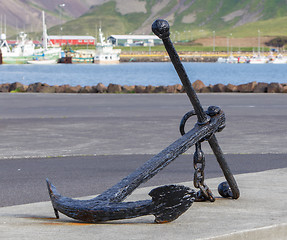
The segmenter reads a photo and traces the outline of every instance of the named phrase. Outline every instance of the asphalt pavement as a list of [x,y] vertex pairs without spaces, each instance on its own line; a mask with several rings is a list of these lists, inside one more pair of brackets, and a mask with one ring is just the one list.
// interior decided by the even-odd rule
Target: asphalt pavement
[[[149,160],[153,155],[101,155],[97,156],[90,156],[51,158],[4,159],[0,161],[0,207],[31,203],[45,201],[49,201],[49,196],[47,190],[45,178],[49,178],[55,184],[60,192],[65,196],[74,197],[86,196],[99,194],[111,187]],[[287,154],[228,154],[225,156],[233,174],[251,173],[280,168],[287,168]],[[184,182],[193,180],[193,158],[191,154],[186,154],[179,157],[150,180],[140,187],[163,185]],[[209,154],[206,157],[205,179],[207,183],[212,178],[224,176],[214,156]]]
[[[73,156],[74,155],[97,155],[156,154],[180,137],[179,124],[182,116],[192,108],[188,98],[185,94],[31,94],[27,93],[19,94],[2,94],[0,96],[0,159],[8,158]],[[256,153],[287,153],[286,143],[287,139],[286,121],[287,109],[287,94],[231,94],[225,93],[223,94],[199,94],[199,98],[205,110],[210,105],[220,106],[226,114],[226,128],[216,136],[224,153],[236,154]],[[209,147],[204,147],[204,153],[212,153]],[[187,122],[187,129],[193,127],[192,119],[189,126]]]

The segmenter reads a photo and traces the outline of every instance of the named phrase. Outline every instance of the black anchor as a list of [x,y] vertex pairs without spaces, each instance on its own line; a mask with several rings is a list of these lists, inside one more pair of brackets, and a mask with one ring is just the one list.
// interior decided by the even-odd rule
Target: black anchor
[[[196,144],[196,155],[197,163],[201,163],[203,155],[200,146],[201,141],[208,141],[213,151],[227,181],[219,185],[219,192],[223,197],[236,199],[239,198],[239,190],[235,180],[226,162],[223,154],[215,137],[215,133],[221,131],[225,125],[225,116],[223,111],[219,107],[213,106],[209,107],[207,111],[204,111],[194,90],[177,53],[169,37],[169,25],[167,21],[163,20],[156,20],[152,25],[152,31],[162,40],[187,94],[194,110],[186,114],[183,119],[180,126],[181,132],[183,136],[169,146],[153,157],[142,166],[126,177],[118,183],[95,198],[88,200],[78,200],[61,196],[47,178],[47,184],[50,196],[56,217],[59,218],[58,211],[70,217],[84,222],[95,223],[101,221],[114,220],[132,218],[151,214],[155,216],[155,222],[160,223],[169,222],[175,220],[191,206],[194,201],[201,201],[206,200],[215,201],[207,185],[199,183],[197,187],[201,189],[197,192],[185,186],[179,185],[168,185],[159,187],[154,189],[149,193],[151,200],[147,200],[132,202],[122,202],[129,195],[141,184],[147,181],[155,175],[180,155]],[[185,133],[184,128],[185,123],[191,115],[196,115],[198,120],[193,129]]]

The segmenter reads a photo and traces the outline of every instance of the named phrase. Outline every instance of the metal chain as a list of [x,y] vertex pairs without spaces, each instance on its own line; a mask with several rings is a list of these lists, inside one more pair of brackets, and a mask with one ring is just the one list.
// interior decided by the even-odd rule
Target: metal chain
[[[197,195],[195,201],[199,202],[200,201],[204,201],[208,200],[212,202],[216,201],[211,191],[208,186],[204,183],[204,175],[205,161],[205,157],[203,152],[201,149],[201,141],[205,141],[209,139],[212,135],[210,135],[195,144],[194,163],[194,167],[195,171],[194,176],[194,187],[200,189],[197,193]],[[180,131],[181,135],[185,135],[185,131],[184,129],[186,122],[188,119],[196,114],[194,110],[192,110],[184,115],[181,121],[180,126]]]
[[208,200],[212,202],[216,201],[211,191],[208,186],[204,183],[204,175],[205,161],[205,157],[203,152],[201,149],[201,143],[199,142],[195,144],[194,163],[194,167],[195,171],[194,176],[194,187],[201,189],[197,192],[197,196],[195,200],[195,201],[200,202],[198,201],[203,201]]

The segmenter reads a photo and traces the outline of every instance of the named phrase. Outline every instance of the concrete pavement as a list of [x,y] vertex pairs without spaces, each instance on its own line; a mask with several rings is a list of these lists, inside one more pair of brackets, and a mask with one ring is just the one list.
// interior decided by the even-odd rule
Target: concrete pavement
[[[1,112],[0,125],[0,162],[6,159],[14,161],[21,158],[61,156],[108,155],[155,154],[179,137],[178,124],[182,115],[191,108],[185,94],[113,95],[29,94],[0,94],[0,108]],[[287,228],[286,199],[287,191],[285,186],[287,175],[287,168],[282,165],[277,169],[253,173],[239,174],[235,176],[242,195],[237,201],[219,198],[213,203],[194,203],[190,209],[174,222],[167,224],[153,224],[153,216],[95,224],[85,224],[74,221],[62,215],[60,219],[55,219],[50,202],[42,202],[0,208],[0,239],[77,239],[81,238],[92,239],[185,239],[286,239]],[[286,154],[287,94],[200,94],[200,98],[205,108],[210,105],[220,105],[227,115],[227,128],[217,135],[224,153],[245,155],[251,153],[260,159],[261,154]],[[151,187],[136,190],[128,200],[145,200]],[[216,187],[223,179],[213,178],[206,181],[218,198]],[[240,161],[236,164],[249,168],[249,162]],[[205,153],[210,153],[208,146],[204,146]],[[193,188],[191,181],[184,184]],[[34,194],[33,187],[30,188],[29,194]]]
[[[237,200],[233,200],[220,198],[216,190],[217,186],[224,178],[219,178],[209,179],[208,184],[217,198],[214,203],[207,202],[197,203],[193,203],[190,209],[175,221],[167,224],[153,224],[154,216],[149,216],[126,220],[108,222],[97,224],[91,224],[81,223],[68,218],[61,214],[59,219],[55,219],[53,210],[50,202],[43,202],[31,204],[0,208],[0,225],[1,239],[70,239],[146,239],[208,239],[225,240],[250,239],[255,240],[286,239],[287,233],[287,191],[285,185],[287,181],[287,168],[282,169],[272,170],[262,172],[237,175],[236,176],[241,192],[241,197]],[[149,187],[136,190],[128,199],[131,201],[148,199],[148,192],[153,188]],[[184,185],[192,187],[191,182],[185,182]]]

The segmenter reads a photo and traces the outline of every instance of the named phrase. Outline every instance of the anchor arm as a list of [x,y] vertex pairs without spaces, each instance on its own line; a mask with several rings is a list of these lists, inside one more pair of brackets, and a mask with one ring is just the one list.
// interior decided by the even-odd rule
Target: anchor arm
[[86,222],[93,223],[110,220],[128,219],[148,215],[154,215],[156,223],[170,222],[176,219],[190,207],[194,201],[195,197],[195,191],[187,187],[179,185],[171,185],[155,188],[149,194],[152,198],[152,200],[147,200],[132,202],[116,202],[118,203],[99,201],[93,201],[77,200],[61,196],[47,178],[47,184],[50,196],[57,218],[58,218],[58,211],[74,219]]
[[[149,194],[154,198],[152,202],[141,201],[133,203],[126,203],[122,201],[135,190],[138,186],[151,178],[181,154],[188,150],[189,148],[202,139],[215,133],[225,123],[225,116],[223,112],[212,117],[210,122],[205,125],[196,124],[195,127],[158,154],[152,158],[143,165],[121,181],[100,195],[90,200],[78,200],[61,196],[53,185],[47,179],[47,185],[51,200],[57,218],[59,216],[58,211],[72,218],[87,222],[93,222],[129,218],[151,214],[156,216],[156,222],[166,222],[174,220],[189,208],[194,200],[194,191],[185,187],[181,188],[169,186],[160,187],[159,190],[154,190]],[[173,202],[176,198],[177,201]],[[117,211],[119,209],[119,215]]]
[[117,184],[103,193],[96,198],[99,200],[104,201],[108,200],[112,202],[119,202],[126,198],[136,188],[141,184],[149,180],[150,179],[166,166],[179,156],[185,152],[197,142],[206,137],[211,135],[217,131],[225,122],[225,115],[222,111],[221,113],[217,115],[212,117],[210,122],[205,125],[196,124],[195,127],[188,132],[169,146],[153,157],[142,166],[136,170]]

